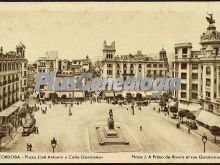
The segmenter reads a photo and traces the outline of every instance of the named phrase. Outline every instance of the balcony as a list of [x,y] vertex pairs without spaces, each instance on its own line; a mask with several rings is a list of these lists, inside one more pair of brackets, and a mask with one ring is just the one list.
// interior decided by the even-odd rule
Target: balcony
[[7,84],[7,81],[3,81],[3,86]]
[[205,97],[206,102],[207,101],[211,101],[211,98],[209,97]]
[[3,98],[7,97],[7,93],[3,93]]

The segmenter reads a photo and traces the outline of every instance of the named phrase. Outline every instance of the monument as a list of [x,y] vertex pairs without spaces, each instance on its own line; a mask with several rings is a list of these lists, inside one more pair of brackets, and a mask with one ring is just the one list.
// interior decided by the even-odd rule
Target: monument
[[113,112],[111,108],[108,114],[107,123],[103,124],[102,123],[92,124],[89,126],[90,144],[91,150],[94,152],[126,152],[130,151],[131,152],[135,152],[140,151],[140,147],[130,134],[129,130],[123,124],[115,123],[113,116]]

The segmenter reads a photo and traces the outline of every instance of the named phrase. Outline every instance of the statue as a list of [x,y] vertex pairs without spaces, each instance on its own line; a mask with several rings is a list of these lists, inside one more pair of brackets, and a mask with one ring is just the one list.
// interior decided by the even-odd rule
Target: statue
[[211,13],[212,14],[207,13],[209,16],[210,17],[206,17],[206,18],[210,25],[216,22],[215,21],[213,18],[213,14]]
[[109,117],[107,122],[108,124],[108,129],[114,129],[114,122],[112,109],[110,109],[109,113]]

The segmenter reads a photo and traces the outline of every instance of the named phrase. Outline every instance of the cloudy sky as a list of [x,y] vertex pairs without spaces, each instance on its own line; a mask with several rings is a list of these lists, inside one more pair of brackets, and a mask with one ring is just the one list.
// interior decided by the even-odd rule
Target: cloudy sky
[[102,58],[102,50],[103,42],[105,39],[109,45],[114,40],[116,43],[116,54],[124,54],[135,53],[139,50],[148,55],[157,54],[163,46],[170,55],[174,52],[173,48],[175,43],[182,42],[191,42],[195,50],[200,48],[199,42],[201,33],[206,31],[208,24],[205,18],[208,12],[212,12],[216,21],[217,29],[220,29],[220,2],[210,3],[205,2],[189,3],[190,2],[174,3],[169,2],[163,3],[159,2],[155,3],[133,3],[40,3],[17,3],[13,4],[9,3],[0,3],[0,45],[7,51],[14,50],[16,45],[21,41],[26,45],[26,56],[29,61],[35,61],[39,56],[44,56],[46,51],[55,50],[59,51],[59,58],[64,59],[84,58],[87,54],[93,59]]

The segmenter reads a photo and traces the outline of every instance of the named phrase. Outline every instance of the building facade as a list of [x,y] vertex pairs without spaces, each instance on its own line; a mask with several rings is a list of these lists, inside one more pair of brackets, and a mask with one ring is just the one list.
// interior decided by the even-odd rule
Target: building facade
[[175,91],[173,94],[180,102],[191,103],[200,103],[204,110],[212,112],[216,114],[220,114],[220,50],[219,52],[220,44],[220,33],[216,29],[214,22],[209,22],[207,30],[200,36],[200,40],[201,48],[199,51],[192,51],[192,43],[180,43],[175,45],[175,57],[172,61],[173,73],[174,77],[181,77],[181,88],[179,91]]
[[111,45],[107,45],[105,40],[104,42],[103,49],[103,58],[101,62],[102,64],[102,77],[110,77],[114,79],[119,77],[123,77],[125,79],[130,76],[137,76],[139,71],[140,73],[141,71],[142,77],[150,77],[154,78],[164,76],[168,73],[169,69],[167,55],[166,57],[166,52],[163,48],[159,53],[159,54],[158,58],[155,58],[149,57],[144,54],[143,55],[141,51],[137,51],[137,54],[119,55],[116,56],[115,42],[111,42],[113,43]]
[[3,54],[3,49],[1,46],[0,53],[0,122],[1,124],[5,123],[7,119],[10,115],[16,111],[19,106],[17,104],[20,100],[24,100],[26,99],[27,85],[27,60],[25,57],[25,47],[21,42],[20,44],[16,46],[16,51],[11,51],[4,53]]

